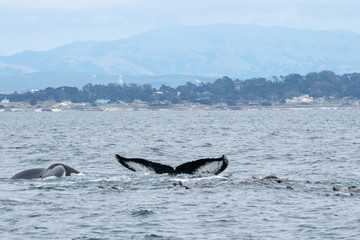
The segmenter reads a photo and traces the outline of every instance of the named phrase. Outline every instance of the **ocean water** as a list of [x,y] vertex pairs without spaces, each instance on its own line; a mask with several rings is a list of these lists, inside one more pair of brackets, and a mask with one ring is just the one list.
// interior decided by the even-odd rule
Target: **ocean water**
[[[0,112],[0,119],[0,239],[219,239],[357,239],[360,235],[360,193],[350,193],[347,187],[360,188],[360,110],[303,110],[212,111],[134,111],[98,112]],[[226,154],[229,160],[229,167],[218,176],[162,175],[131,172],[116,162],[115,153],[129,158],[138,157],[174,166],[195,159],[217,157]],[[23,180],[8,180],[13,174],[26,169],[49,166],[54,163],[64,163],[82,172],[69,177]],[[283,182],[260,180],[267,175],[276,175]],[[188,188],[173,186],[180,181]],[[335,186],[342,191],[332,191]]]

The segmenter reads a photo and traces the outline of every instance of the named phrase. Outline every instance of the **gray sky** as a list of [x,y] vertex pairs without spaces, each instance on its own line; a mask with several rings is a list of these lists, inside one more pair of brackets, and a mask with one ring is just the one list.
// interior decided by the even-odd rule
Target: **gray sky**
[[76,41],[95,40],[111,40],[124,38],[152,29],[182,24],[189,25],[199,25],[219,23],[252,24],[264,26],[282,26],[301,29],[326,30],[347,30],[360,33],[360,1],[356,0],[211,0],[0,0],[0,55],[7,55],[26,50],[45,50]]

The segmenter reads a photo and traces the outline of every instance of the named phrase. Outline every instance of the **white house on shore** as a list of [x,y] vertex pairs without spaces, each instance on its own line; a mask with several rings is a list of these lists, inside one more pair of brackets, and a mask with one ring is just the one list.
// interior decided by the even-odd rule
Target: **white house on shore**
[[310,95],[307,94],[303,95],[299,97],[294,97],[291,99],[286,99],[286,104],[303,103],[309,103],[314,101],[313,97],[309,97],[309,96]]
[[97,104],[105,104],[110,103],[111,100],[109,99],[98,99],[94,102]]
[[1,104],[8,104],[10,101],[5,97],[1,102]]

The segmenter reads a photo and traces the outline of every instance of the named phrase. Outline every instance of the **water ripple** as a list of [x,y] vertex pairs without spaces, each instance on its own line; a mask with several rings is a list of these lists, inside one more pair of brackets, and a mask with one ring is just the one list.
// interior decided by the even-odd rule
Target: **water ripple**
[[[261,111],[213,111],[85,112],[35,113],[0,113],[0,151],[2,158],[0,181],[1,239],[65,239],[272,239],[355,239],[360,234],[359,207],[360,192],[352,191],[358,187],[359,159],[359,110]],[[143,158],[173,166],[189,161],[226,154],[230,162],[229,167],[218,176],[207,176],[139,174],[124,168],[114,158],[115,154]],[[74,167],[84,173],[69,177],[10,181],[9,177],[22,170],[34,167],[46,167],[55,162],[61,162]],[[269,175],[276,175],[282,182],[260,180]],[[187,188],[179,186],[180,180]]]

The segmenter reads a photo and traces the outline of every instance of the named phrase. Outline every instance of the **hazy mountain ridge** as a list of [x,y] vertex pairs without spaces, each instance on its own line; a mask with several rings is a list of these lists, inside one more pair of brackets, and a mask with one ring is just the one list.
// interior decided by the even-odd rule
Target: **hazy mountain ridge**
[[291,73],[305,73],[327,69],[340,74],[347,72],[359,71],[360,63],[357,58],[360,51],[360,34],[343,31],[321,31],[299,30],[280,27],[264,27],[248,25],[219,24],[215,25],[195,26],[180,26],[149,31],[129,38],[113,41],[97,42],[93,41],[72,43],[47,51],[27,51],[9,56],[0,56],[0,75],[13,75],[17,73],[42,72],[87,72],[113,75],[146,76],[169,75],[186,75],[216,77],[228,76],[243,79],[251,77],[264,77],[284,75]]

